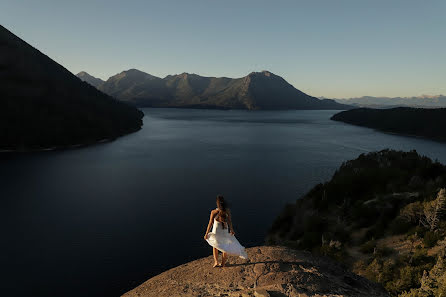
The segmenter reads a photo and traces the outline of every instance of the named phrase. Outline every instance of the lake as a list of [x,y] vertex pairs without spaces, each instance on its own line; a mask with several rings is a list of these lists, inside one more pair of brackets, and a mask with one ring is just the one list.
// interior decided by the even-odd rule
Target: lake
[[0,195],[2,202],[0,217],[2,240],[0,255],[2,269],[1,294],[5,296],[118,296],[164,270],[213,253],[203,238],[211,210],[215,208],[216,194],[223,194],[230,203],[237,239],[247,247],[262,244],[269,226],[286,203],[293,202],[318,183],[328,180],[343,161],[355,158],[362,153],[389,148],[405,150],[414,150],[446,164],[446,144],[423,139],[393,135],[329,120],[336,111],[263,111],[163,109],[144,109],[144,129],[111,142],[78,149],[24,154],[0,154]]

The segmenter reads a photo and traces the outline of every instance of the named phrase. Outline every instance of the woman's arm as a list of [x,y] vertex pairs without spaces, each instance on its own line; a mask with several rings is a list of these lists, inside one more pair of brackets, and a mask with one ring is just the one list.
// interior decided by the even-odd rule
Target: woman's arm
[[228,224],[230,229],[230,233],[233,235],[235,234],[232,223],[232,219],[230,210],[228,210]]
[[215,210],[212,210],[210,215],[210,219],[207,227],[206,232],[204,236],[204,239],[207,239],[208,235],[209,232],[211,227],[212,227],[213,221],[213,219],[215,215]]

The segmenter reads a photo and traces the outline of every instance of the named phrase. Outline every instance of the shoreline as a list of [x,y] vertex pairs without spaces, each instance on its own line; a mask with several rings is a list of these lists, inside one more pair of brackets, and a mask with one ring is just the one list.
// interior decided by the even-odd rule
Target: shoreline
[[432,141],[446,144],[446,138],[442,137],[432,137],[414,134],[412,134],[397,132],[392,131],[378,128],[364,125],[361,125],[341,120],[331,119],[330,120],[344,123],[346,124],[355,126],[360,127],[372,129],[372,130],[386,134],[398,136],[402,136],[412,138],[417,138],[419,139]]
[[24,153],[43,152],[47,152],[59,150],[67,150],[71,149],[84,147],[103,143],[110,142],[116,139],[117,138],[108,138],[104,139],[100,139],[102,140],[86,143],[82,143],[65,146],[55,146],[46,148],[32,149],[23,149],[13,150],[15,149],[7,150],[1,150],[0,148],[0,154],[15,153]]
[[75,149],[87,147],[114,141],[118,138],[137,132],[142,129],[142,125],[139,129],[111,138],[105,138],[95,141],[88,142],[84,143],[73,144],[73,145],[54,146],[43,148],[39,148],[33,149],[29,148],[21,149],[0,149],[0,156],[8,154],[15,154],[13,153],[22,154],[31,153],[46,152],[50,152]]
[[249,111],[291,111],[306,110],[304,111],[313,110],[326,110],[341,111],[345,111],[349,109],[346,109],[316,108],[298,108],[300,109],[293,108],[289,108],[267,109],[260,109],[240,108],[231,107],[209,106],[193,105],[185,106],[150,106],[138,105],[132,104],[132,105],[140,110],[141,108],[160,109],[180,109],[213,110],[226,110]]

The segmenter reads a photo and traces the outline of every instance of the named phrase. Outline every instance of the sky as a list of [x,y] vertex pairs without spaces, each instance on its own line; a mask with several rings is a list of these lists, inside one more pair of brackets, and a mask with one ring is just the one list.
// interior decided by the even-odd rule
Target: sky
[[271,0],[209,0],[117,1],[79,0],[75,1],[57,0],[0,0],[0,24],[74,73],[85,71],[94,76],[105,79],[122,71],[134,68],[161,77],[185,72],[208,76],[242,77],[253,71],[268,70],[282,77],[297,88],[313,96],[333,98],[344,98],[364,96],[410,96],[446,94],[446,0],[426,0],[324,0],[293,1]]

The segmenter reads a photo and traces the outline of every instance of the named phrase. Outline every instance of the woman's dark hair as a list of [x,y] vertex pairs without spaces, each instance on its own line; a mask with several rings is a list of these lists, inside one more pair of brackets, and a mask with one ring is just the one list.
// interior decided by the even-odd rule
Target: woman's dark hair
[[219,210],[217,217],[220,218],[220,221],[223,222],[223,230],[225,227],[228,216],[228,209],[227,204],[223,196],[222,195],[218,195],[216,199],[216,203]]

